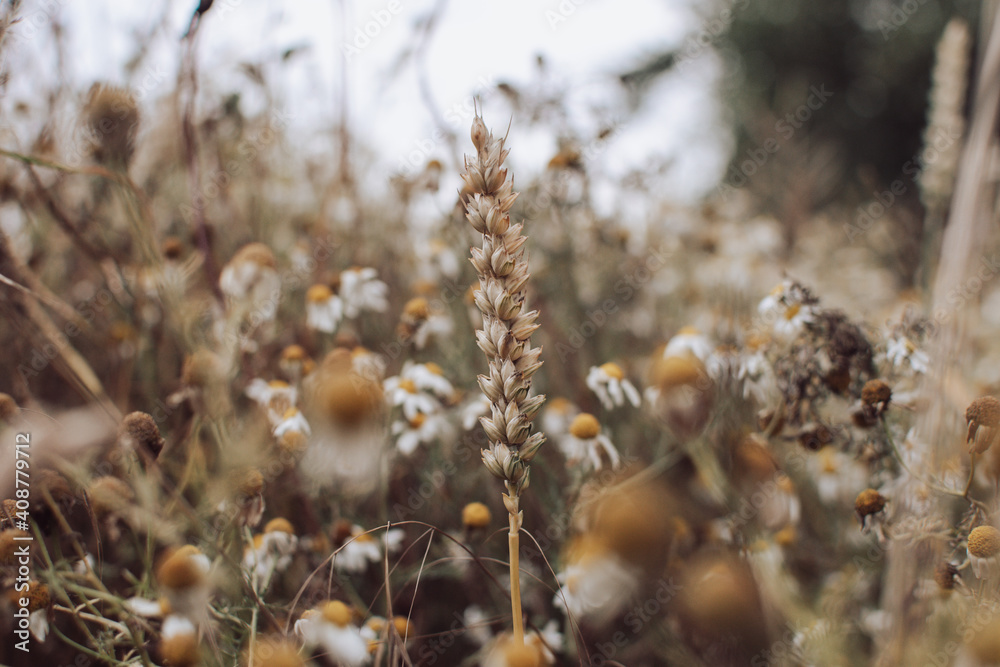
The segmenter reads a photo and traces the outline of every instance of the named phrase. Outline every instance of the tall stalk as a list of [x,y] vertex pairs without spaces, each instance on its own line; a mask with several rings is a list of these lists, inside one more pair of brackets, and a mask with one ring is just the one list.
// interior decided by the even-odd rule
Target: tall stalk
[[475,302],[483,316],[483,328],[476,332],[478,344],[489,360],[489,374],[478,376],[480,387],[491,403],[491,416],[480,418],[491,445],[482,452],[483,461],[490,472],[503,481],[507,492],[502,496],[509,515],[509,554],[514,643],[523,644],[523,629],[519,577],[519,534],[523,519],[519,504],[521,494],[529,484],[529,465],[546,438],[540,432],[532,434],[533,420],[544,401],[544,396],[530,396],[531,378],[541,365],[539,348],[531,348],[530,335],[537,327],[537,310],[524,312],[525,288],[529,275],[524,250],[526,237],[521,234],[522,224],[511,224],[509,212],[517,196],[502,164],[510,151],[504,148],[505,138],[495,138],[478,115],[472,123],[471,137],[477,152],[475,156],[466,156],[464,178],[470,193],[466,205],[468,219],[476,231],[482,234],[482,248],[471,248],[471,260],[479,275],[480,288],[475,294]]

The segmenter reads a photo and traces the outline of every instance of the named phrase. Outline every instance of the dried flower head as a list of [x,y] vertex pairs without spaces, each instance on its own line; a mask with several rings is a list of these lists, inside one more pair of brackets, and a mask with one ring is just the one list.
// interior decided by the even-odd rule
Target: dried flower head
[[982,578],[996,573],[1000,563],[1000,530],[988,525],[975,527],[969,534],[967,550],[970,562],[977,578]]
[[947,593],[954,589],[956,582],[956,578],[959,572],[956,566],[951,563],[946,561],[942,561],[936,567],[934,573],[934,580],[942,593]]
[[887,499],[874,489],[868,488],[859,493],[855,500],[855,510],[862,523],[862,529],[867,528],[868,517],[875,515],[883,511],[887,503]]
[[126,89],[95,83],[90,89],[84,109],[84,121],[91,135],[91,149],[94,159],[98,162],[113,167],[123,169],[127,167],[133,155],[136,135],[139,121],[139,113],[134,96]]
[[136,411],[125,416],[120,425],[118,433],[119,443],[125,448],[132,451],[141,452],[154,459],[158,456],[164,445],[164,440],[155,421],[152,416],[144,412]]
[[9,528],[0,532],[0,565],[12,565],[16,564],[18,547],[23,545],[25,539],[30,537],[26,531],[13,528]]
[[890,401],[892,395],[892,391],[889,385],[884,381],[880,379],[872,379],[865,383],[862,389],[861,396],[862,403],[867,406],[877,407],[883,411]]
[[0,392],[0,421],[10,422],[19,412],[19,408],[15,400],[8,394]]
[[965,415],[968,423],[967,440],[973,453],[980,454],[988,450],[994,443],[1000,433],[1000,400],[992,396],[983,396],[972,401],[966,410]]
[[164,621],[160,649],[165,664],[171,667],[192,667],[200,663],[200,652],[197,631],[195,626],[189,619],[176,615],[171,615]]
[[305,667],[306,663],[300,654],[298,646],[294,643],[281,637],[262,638],[253,642],[249,649],[244,652],[242,664],[246,667],[252,666],[257,667]]
[[127,483],[113,476],[104,476],[96,479],[88,486],[87,493],[93,512],[99,517],[112,516],[122,516],[133,506],[135,499],[135,493]]
[[462,520],[464,527],[472,529],[480,529],[488,527],[491,521],[491,513],[489,509],[485,504],[478,502],[474,502],[466,504],[462,511]]

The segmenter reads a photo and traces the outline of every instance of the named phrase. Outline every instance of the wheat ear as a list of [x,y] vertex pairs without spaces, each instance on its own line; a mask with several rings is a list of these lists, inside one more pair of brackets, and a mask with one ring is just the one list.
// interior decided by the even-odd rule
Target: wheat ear
[[483,462],[493,475],[503,480],[507,491],[503,497],[509,516],[510,575],[514,641],[523,644],[523,633],[519,579],[519,532],[524,518],[519,506],[520,495],[529,483],[529,465],[546,438],[539,432],[533,433],[533,420],[544,401],[544,396],[530,396],[531,378],[541,365],[539,348],[531,348],[530,336],[538,327],[536,310],[524,312],[525,288],[529,276],[521,224],[511,224],[509,212],[517,196],[503,163],[509,152],[504,146],[505,138],[495,138],[477,114],[472,124],[471,137],[476,150],[476,156],[466,156],[463,178],[468,187],[467,217],[475,230],[482,234],[482,248],[471,248],[471,260],[479,275],[480,289],[475,292],[475,302],[483,316],[483,328],[476,332],[478,345],[489,359],[489,374],[478,376],[480,387],[491,403],[491,416],[480,418],[491,445],[482,452]]

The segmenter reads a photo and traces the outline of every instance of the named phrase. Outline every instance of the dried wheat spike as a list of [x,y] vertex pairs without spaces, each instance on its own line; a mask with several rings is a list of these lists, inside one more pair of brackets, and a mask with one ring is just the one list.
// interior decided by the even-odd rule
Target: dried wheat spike
[[506,482],[510,495],[515,499],[527,482],[527,465],[537,453],[544,440],[542,433],[532,433],[532,421],[544,401],[544,396],[530,396],[531,378],[541,365],[539,358],[541,347],[531,347],[530,336],[538,327],[536,310],[524,311],[525,288],[529,275],[524,248],[526,237],[522,235],[522,224],[511,224],[509,212],[517,196],[503,163],[509,152],[504,146],[505,138],[495,138],[477,114],[473,122],[471,135],[477,154],[466,157],[463,178],[470,194],[467,203],[467,217],[475,230],[483,235],[482,248],[472,248],[471,260],[479,275],[480,289],[475,292],[475,302],[483,316],[483,328],[476,333],[478,344],[489,360],[489,373],[479,376],[480,387],[492,405],[491,416],[480,419],[492,444],[483,454],[484,463],[492,473]]

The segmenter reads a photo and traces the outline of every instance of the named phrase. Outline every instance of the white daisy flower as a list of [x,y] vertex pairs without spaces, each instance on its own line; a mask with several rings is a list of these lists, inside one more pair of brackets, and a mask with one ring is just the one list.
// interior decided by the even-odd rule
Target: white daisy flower
[[274,426],[273,433],[275,437],[280,440],[286,434],[290,432],[296,432],[306,436],[310,435],[311,431],[307,420],[298,408],[291,407],[282,415],[282,419]]
[[777,395],[778,389],[776,377],[772,365],[760,349],[749,354],[741,356],[737,377],[742,384],[744,399],[753,399],[760,405],[768,405],[771,399]]
[[262,591],[266,589],[273,575],[286,569],[290,563],[298,544],[298,539],[290,522],[282,518],[276,518],[267,523],[263,533],[255,535],[252,547],[248,546],[244,551],[243,566],[245,572],[249,575],[255,590]]
[[321,649],[328,660],[343,667],[359,667],[368,663],[370,659],[368,644],[357,627],[352,622],[352,613],[350,608],[341,601],[328,601],[317,609],[307,611],[295,624],[294,631],[302,640],[307,650]]
[[556,577],[562,586],[553,599],[554,605],[565,610],[567,614],[576,617],[598,616],[606,618],[617,614],[622,605],[637,592],[640,580],[633,568],[624,563],[617,555],[596,545],[590,545]]
[[462,425],[464,430],[472,430],[479,422],[479,418],[490,414],[491,410],[491,402],[484,394],[479,393],[461,409],[461,413]]
[[406,421],[398,420],[392,424],[392,434],[398,436],[397,447],[402,454],[409,455],[413,453],[420,444],[430,444],[439,439],[446,440],[452,436],[453,432],[452,428],[446,417],[439,413],[418,413]]
[[896,369],[908,369],[916,373],[927,374],[930,359],[926,352],[917,348],[905,335],[887,341],[885,356],[887,361]]
[[603,466],[602,452],[607,455],[613,468],[617,468],[621,464],[620,456],[608,437],[601,433],[600,423],[594,416],[588,413],[581,413],[574,418],[569,429],[569,436],[558,441],[567,459],[567,465],[576,465],[585,460],[596,470],[601,470]]
[[400,376],[395,376],[385,380],[384,388],[389,404],[394,407],[401,407],[405,418],[412,421],[420,414],[425,415],[435,413],[440,409],[441,405],[434,397],[419,390],[415,382],[411,379]]
[[334,566],[339,570],[352,573],[361,573],[372,563],[381,562],[383,555],[382,548],[388,546],[388,552],[392,553],[399,549],[405,534],[401,529],[390,529],[384,534],[379,534],[364,530],[361,526],[356,524],[349,526],[342,538],[345,542],[337,551],[334,558]]
[[350,319],[357,318],[362,311],[384,312],[388,307],[388,286],[383,282],[377,279],[377,271],[373,268],[354,267],[343,271],[340,276],[341,280],[340,297],[343,303],[344,315]]
[[431,392],[440,398],[446,399],[454,395],[454,388],[444,375],[443,369],[437,363],[429,362],[422,364],[415,364],[407,362],[401,372],[400,377],[412,380],[418,389]]
[[977,578],[995,578],[1000,571],[1000,531],[991,525],[983,525],[973,529],[968,536],[967,545],[968,557],[974,573]]
[[639,392],[625,376],[623,371],[617,364],[608,362],[600,366],[591,367],[586,380],[586,384],[599,398],[605,409],[611,410],[624,404],[626,398],[635,407],[639,407],[641,400]]
[[329,286],[322,284],[317,284],[310,287],[306,294],[306,327],[328,333],[334,333],[344,315],[343,303],[340,297],[335,294]]
[[702,364],[706,364],[713,351],[714,347],[708,337],[700,333],[694,327],[682,327],[670,340],[663,351],[663,358],[690,356],[699,360]]
[[810,304],[806,303],[808,295],[804,289],[796,283],[787,280],[780,284],[766,297],[758,304],[758,312],[770,325],[772,331],[776,338],[786,341],[792,340],[800,335],[805,329],[805,325],[813,321],[815,316],[815,308]]
[[272,320],[276,313],[280,295],[281,283],[273,253],[267,246],[261,243],[250,243],[239,250],[223,269],[220,275],[219,284],[223,293],[233,301],[246,302],[262,320]]
[[268,419],[273,426],[283,421],[286,412],[297,404],[298,393],[296,388],[281,380],[273,380],[268,382],[256,377],[246,387],[245,394],[267,412]]

